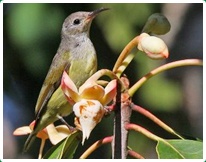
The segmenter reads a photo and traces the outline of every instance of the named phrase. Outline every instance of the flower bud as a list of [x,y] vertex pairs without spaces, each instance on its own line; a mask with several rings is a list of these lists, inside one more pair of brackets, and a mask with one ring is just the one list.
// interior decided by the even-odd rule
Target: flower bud
[[164,59],[168,58],[169,54],[168,49],[166,45],[163,40],[157,37],[148,35],[149,34],[143,33],[142,33],[139,38],[138,49],[144,52],[152,59]]

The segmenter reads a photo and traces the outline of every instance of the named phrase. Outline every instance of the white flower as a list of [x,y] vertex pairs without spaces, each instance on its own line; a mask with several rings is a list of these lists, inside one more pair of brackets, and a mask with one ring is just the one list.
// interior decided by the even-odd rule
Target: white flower
[[102,104],[97,100],[88,100],[82,99],[82,100],[78,102],[73,106],[73,110],[76,116],[77,117],[82,129],[83,134],[82,145],[83,145],[86,138],[88,139],[90,135],[90,134],[93,129],[101,120],[103,116],[105,111]]
[[76,116],[76,122],[75,124],[80,126],[83,133],[82,146],[84,143],[85,139],[89,138],[91,132],[94,128],[101,120],[105,113],[104,106],[111,102],[115,95],[116,95],[116,91],[117,81],[115,80],[110,81],[105,88],[99,85],[93,80],[90,77],[79,89],[79,91],[77,88],[66,72],[64,72],[62,78],[61,86],[64,93],[67,98],[69,103],[73,104],[73,110]]

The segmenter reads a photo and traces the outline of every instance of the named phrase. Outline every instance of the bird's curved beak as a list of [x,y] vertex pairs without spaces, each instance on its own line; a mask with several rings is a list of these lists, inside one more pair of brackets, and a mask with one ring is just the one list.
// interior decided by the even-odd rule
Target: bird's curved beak
[[110,9],[108,8],[100,8],[98,9],[93,11],[89,13],[87,18],[85,19],[88,21],[90,21],[97,16],[100,12],[105,11]]

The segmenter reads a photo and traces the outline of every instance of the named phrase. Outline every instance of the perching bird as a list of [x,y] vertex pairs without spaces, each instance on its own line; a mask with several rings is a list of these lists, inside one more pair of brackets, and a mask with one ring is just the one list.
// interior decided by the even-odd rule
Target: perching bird
[[81,86],[97,69],[97,62],[96,53],[93,45],[89,37],[89,33],[91,24],[96,15],[103,11],[107,10],[107,8],[101,8],[91,12],[77,12],[73,13],[66,18],[63,24],[61,34],[61,41],[59,47],[55,56],[54,57],[49,70],[42,86],[36,105],[35,109],[36,117],[36,121],[33,130],[29,136],[24,146],[24,151],[28,150],[35,138],[37,133],[43,129],[50,124],[54,122],[59,119],[64,119],[61,117],[69,115],[72,111],[72,106],[68,102],[60,86],[61,78],[64,70],[66,71],[77,87]]

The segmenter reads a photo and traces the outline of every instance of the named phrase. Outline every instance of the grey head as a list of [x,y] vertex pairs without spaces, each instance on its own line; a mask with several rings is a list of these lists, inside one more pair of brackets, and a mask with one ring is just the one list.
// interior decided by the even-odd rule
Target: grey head
[[89,38],[89,32],[92,21],[99,13],[103,11],[108,10],[108,8],[101,8],[91,12],[87,12],[81,11],[73,13],[66,18],[63,24],[62,29],[62,35],[66,37],[78,36],[79,34],[81,35],[82,33],[87,35]]

